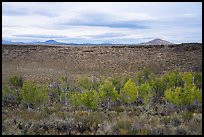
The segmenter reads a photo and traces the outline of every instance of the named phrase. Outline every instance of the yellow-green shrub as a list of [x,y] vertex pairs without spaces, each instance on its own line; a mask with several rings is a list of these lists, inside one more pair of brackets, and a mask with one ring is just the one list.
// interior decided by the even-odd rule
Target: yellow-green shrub
[[114,88],[111,81],[105,80],[105,81],[104,83],[100,85],[99,90],[99,94],[102,101],[108,102],[109,100],[113,102],[116,102],[114,101],[118,100],[118,93]]
[[93,110],[97,109],[97,108],[99,104],[99,95],[98,94],[95,90],[91,89],[90,91],[85,91],[80,95],[82,95],[81,100],[82,98],[82,104],[88,108],[88,109],[92,109]]
[[138,96],[138,91],[136,86],[134,82],[133,83],[131,79],[129,79],[125,84],[121,91],[120,96],[120,100],[121,98],[122,103],[131,103],[135,101],[136,101],[136,100]]
[[164,94],[166,99],[171,102],[172,102],[177,105],[189,105],[193,104],[193,102],[197,100],[197,101],[202,102],[202,90],[199,90],[198,87],[196,87],[194,83],[192,86],[191,82],[189,86],[186,82],[186,84],[184,84],[184,88],[180,87],[175,87],[165,90],[165,94]]
[[41,86],[27,81],[26,80],[23,84],[22,90],[21,91],[24,104],[25,102],[29,107],[32,103],[33,104],[38,107],[47,103],[48,99],[48,96],[47,91],[48,91],[46,86]]
[[149,103],[150,99],[153,98],[154,94],[153,90],[152,89],[152,88],[148,82],[145,82],[145,83],[139,86],[138,88],[139,96],[143,98],[145,104]]

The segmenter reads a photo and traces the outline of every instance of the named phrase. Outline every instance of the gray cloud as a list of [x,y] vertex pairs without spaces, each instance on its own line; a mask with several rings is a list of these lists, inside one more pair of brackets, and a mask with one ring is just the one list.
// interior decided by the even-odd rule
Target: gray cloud
[[67,26],[71,26],[69,25],[76,26],[89,26],[102,27],[119,28],[125,28],[142,29],[148,29],[149,27],[142,24],[142,23],[134,21],[116,21],[118,22],[114,21],[100,20],[97,21],[95,20],[72,20],[72,21],[60,23],[59,25],[64,28]]
[[30,12],[25,9],[27,8],[15,8],[11,7],[9,8],[8,6],[7,8],[3,8],[2,10],[2,14],[4,15],[11,16],[19,16],[32,14]]
[[20,25],[2,25],[2,27],[9,27],[7,28],[14,27],[24,27]]
[[43,10],[35,10],[34,13],[35,14],[48,17],[57,17],[57,14],[55,13]]
[[93,35],[84,35],[89,37],[91,37],[89,38],[96,39],[107,38],[120,37],[126,36],[126,34],[116,33],[103,33],[105,34]]
[[58,24],[62,27],[65,27],[70,25],[75,26],[90,26],[103,27],[120,28],[126,28],[143,29],[147,29],[148,27],[149,26],[142,24],[146,21],[132,20],[120,20],[114,16],[110,14],[97,12],[95,13],[82,13],[80,17],[78,18],[72,19],[67,21],[65,20]]
[[65,36],[53,35],[47,35],[33,34],[20,34],[16,35],[12,35],[16,37],[20,37],[33,38],[65,38]]
[[2,9],[2,13],[3,15],[12,16],[20,16],[35,15],[39,15],[49,17],[57,17],[57,14],[53,12],[52,13],[52,9],[37,9],[39,8],[31,10],[29,9],[33,7],[19,7],[11,6],[7,5],[7,7],[3,7]]

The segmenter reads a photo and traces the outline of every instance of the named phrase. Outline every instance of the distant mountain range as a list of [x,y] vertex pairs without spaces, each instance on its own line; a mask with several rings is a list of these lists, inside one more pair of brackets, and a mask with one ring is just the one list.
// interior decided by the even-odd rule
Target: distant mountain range
[[160,39],[156,38],[158,39],[154,39],[150,41],[138,44],[139,45],[170,45],[175,43],[171,43],[171,42]]
[[4,40],[3,39],[2,44],[25,44],[22,42],[18,42],[6,41]]
[[36,44],[43,45],[64,45],[68,43],[64,43],[53,40],[48,40],[44,42],[37,41],[33,42],[25,42],[27,43],[23,42],[19,42],[5,41],[3,39],[2,44],[34,44],[38,45]]
[[[53,40],[49,40],[42,42],[38,41],[30,42],[17,42],[7,41],[3,40],[2,43],[3,44],[14,44],[18,45],[27,44],[42,45],[114,45],[116,44],[108,43],[95,44],[87,43],[83,44],[71,43],[66,43],[60,42]],[[168,45],[173,44],[175,43],[171,43],[171,42],[160,39],[157,38],[157,39],[152,40],[147,42],[136,44],[139,45]]]

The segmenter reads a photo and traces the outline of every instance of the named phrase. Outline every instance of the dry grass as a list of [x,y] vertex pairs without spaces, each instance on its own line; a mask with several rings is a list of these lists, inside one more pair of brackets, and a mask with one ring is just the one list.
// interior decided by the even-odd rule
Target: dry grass
[[[141,115],[134,115],[134,111],[125,111],[121,112],[109,111],[82,111],[78,110],[69,112],[70,111],[62,111],[62,108],[61,111],[56,111],[48,115],[44,115],[45,111],[40,113],[33,110],[29,112],[26,110],[13,110],[14,113],[7,114],[3,112],[3,119],[2,123],[3,127],[2,130],[3,134],[48,134],[50,135],[55,134],[59,135],[60,134],[64,135],[69,134],[91,135],[95,134],[104,135],[160,135],[162,134],[169,135],[181,135],[185,134],[190,135],[202,135],[202,113],[199,112],[193,113],[191,118],[186,119],[186,115],[187,111],[175,112],[167,116],[159,115],[154,115],[147,113],[144,111],[139,114]],[[8,110],[11,108],[7,107],[2,110]]]
[[146,67],[153,70],[157,73],[164,71],[173,70],[177,70],[186,71],[193,70],[202,71],[202,44],[185,44],[187,45],[158,46],[145,46],[123,47],[64,47],[36,46],[32,46],[28,45],[26,46],[2,45],[2,71],[3,83],[7,82],[9,77],[15,73],[24,77],[29,80],[48,83],[59,80],[62,76],[66,76],[70,79],[75,79],[78,77],[84,76],[100,78],[107,77],[112,77],[116,76],[121,75],[131,74]]

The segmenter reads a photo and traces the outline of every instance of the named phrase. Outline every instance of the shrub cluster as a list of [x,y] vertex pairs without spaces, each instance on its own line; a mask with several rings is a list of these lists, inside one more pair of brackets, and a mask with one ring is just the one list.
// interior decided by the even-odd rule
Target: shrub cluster
[[113,106],[122,105],[130,106],[131,104],[135,104],[138,100],[142,100],[142,103],[146,105],[151,102],[151,100],[155,98],[160,99],[164,99],[177,105],[191,105],[196,102],[202,103],[202,73],[192,72],[168,72],[162,75],[155,75],[146,69],[144,71],[138,72],[133,76],[117,78],[107,79],[103,81],[99,81],[88,78],[81,78],[73,85],[68,82],[66,77],[62,78],[61,84],[53,88],[49,89],[46,86],[32,83],[28,81],[23,81],[22,77],[14,76],[10,79],[9,85],[3,85],[2,90],[2,96],[3,102],[7,101],[12,99],[19,103],[25,103],[28,107],[33,106],[38,107],[45,106],[48,102],[52,101],[67,105],[71,105],[76,108],[80,108],[94,110],[101,108],[109,109]]

